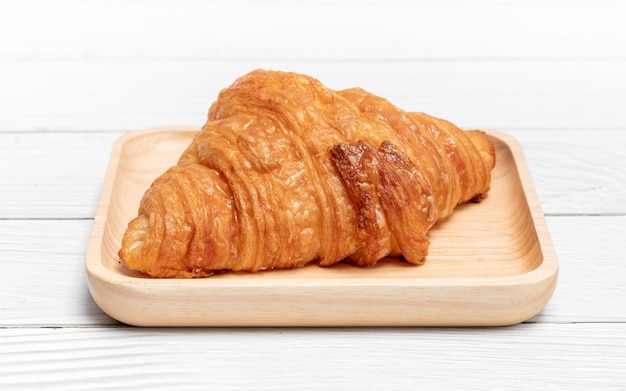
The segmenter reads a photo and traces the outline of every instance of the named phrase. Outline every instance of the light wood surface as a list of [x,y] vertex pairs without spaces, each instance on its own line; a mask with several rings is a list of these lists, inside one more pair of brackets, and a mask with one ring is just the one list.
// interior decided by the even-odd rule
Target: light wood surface
[[453,215],[429,231],[431,243],[426,263],[416,268],[395,259],[381,261],[375,267],[361,268],[345,265],[324,268],[312,265],[297,269],[254,273],[230,273],[197,280],[152,279],[126,268],[117,255],[127,223],[134,218],[141,198],[155,178],[175,163],[192,140],[197,129],[167,128],[130,132],[118,139],[113,148],[86,254],[86,267],[90,291],[97,304],[113,318],[132,325],[153,326],[499,326],[515,324],[527,320],[542,310],[552,296],[558,276],[558,262],[522,149],[516,140],[504,133],[492,131],[488,133],[495,147],[497,165],[493,172],[490,193],[481,203],[458,206]]
[[[626,240],[626,43],[625,4],[618,1],[372,1],[191,1],[56,1],[0,1],[0,367],[0,389],[202,389],[515,389],[626,389]],[[122,326],[99,309],[88,291],[85,256],[114,141],[132,130],[159,127],[200,126],[219,90],[247,71],[259,67],[298,71],[314,75],[332,88],[360,86],[386,97],[401,107],[446,118],[463,127],[502,130],[521,144],[560,266],[556,290],[543,311],[523,323],[508,327],[444,328],[399,327],[289,328],[142,328]]]

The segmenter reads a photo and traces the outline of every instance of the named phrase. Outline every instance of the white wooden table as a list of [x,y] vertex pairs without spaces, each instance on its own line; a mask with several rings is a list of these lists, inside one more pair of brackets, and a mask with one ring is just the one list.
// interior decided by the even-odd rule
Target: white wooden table
[[[617,1],[360,1],[258,2],[142,1],[60,2],[0,0],[0,389],[220,389],[451,389],[626,389],[626,59],[626,7]],[[556,292],[545,310],[525,323],[505,328],[133,328],[118,323],[99,310],[87,290],[84,267],[85,251],[113,141],[130,130],[155,127],[203,125],[207,109],[221,88],[255,67],[306,72],[333,88],[361,86],[409,110],[422,111],[448,119],[461,126],[494,129],[509,133],[522,143],[559,259],[560,273]]]

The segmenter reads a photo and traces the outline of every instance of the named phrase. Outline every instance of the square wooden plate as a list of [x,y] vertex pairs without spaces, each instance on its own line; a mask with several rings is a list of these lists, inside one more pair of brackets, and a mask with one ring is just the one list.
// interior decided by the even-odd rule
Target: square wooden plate
[[144,326],[452,326],[511,325],[527,320],[543,309],[555,289],[558,272],[558,262],[521,147],[513,138],[501,132],[487,131],[496,146],[497,160],[490,193],[481,203],[459,206],[450,218],[434,227],[429,233],[431,248],[423,266],[412,266],[398,259],[388,259],[371,268],[360,268],[342,264],[326,268],[310,265],[300,269],[251,273],[227,273],[203,279],[154,279],[128,269],[120,262],[117,254],[123,233],[129,221],[136,216],[140,198],[153,180],[175,162],[191,140],[196,130],[173,128],[130,132],[119,139],[114,145],[86,255],[86,268],[90,293],[103,311],[121,322]]

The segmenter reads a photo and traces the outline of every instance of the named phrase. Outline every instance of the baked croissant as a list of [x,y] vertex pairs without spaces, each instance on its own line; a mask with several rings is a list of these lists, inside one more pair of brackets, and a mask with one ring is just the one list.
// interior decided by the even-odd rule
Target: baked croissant
[[422,264],[430,244],[426,233],[436,222],[449,216],[458,204],[484,197],[490,186],[491,171],[495,163],[494,147],[483,132],[475,131],[465,132],[446,121],[423,114],[402,111],[386,100],[358,88],[339,91],[328,89],[315,79],[301,74],[256,70],[240,78],[221,92],[209,111],[208,120],[175,165],[155,180],[142,198],[137,217],[129,223],[118,255],[128,267],[156,277],[206,277],[223,270],[252,272],[267,269],[297,268],[314,261],[325,267],[344,261],[363,266],[372,265],[385,256],[403,256],[410,264]]

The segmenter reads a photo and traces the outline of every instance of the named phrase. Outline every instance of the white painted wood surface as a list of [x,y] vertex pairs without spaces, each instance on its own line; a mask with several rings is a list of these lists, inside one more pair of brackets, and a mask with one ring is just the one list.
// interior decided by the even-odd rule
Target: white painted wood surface
[[[625,4],[618,1],[322,1],[290,2],[279,0],[261,2],[141,1],[30,1],[0,0],[0,299],[0,389],[170,389],[179,384],[184,389],[518,389],[626,389],[626,203],[626,43]],[[335,89],[358,85],[384,96],[404,108],[446,117],[461,126],[497,129],[518,138],[524,149],[560,262],[559,283],[547,308],[525,324],[505,328],[437,329],[410,328],[146,329],[121,326],[101,312],[89,295],[85,280],[84,255],[113,140],[130,130],[149,127],[201,125],[215,94],[244,72],[260,67],[307,72]]]

